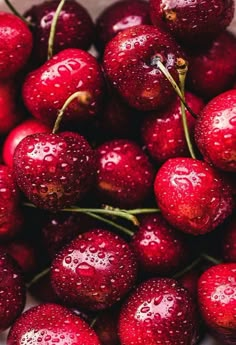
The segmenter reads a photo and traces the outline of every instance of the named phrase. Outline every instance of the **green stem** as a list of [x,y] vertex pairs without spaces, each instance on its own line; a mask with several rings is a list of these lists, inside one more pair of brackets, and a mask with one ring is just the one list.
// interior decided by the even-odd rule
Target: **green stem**
[[96,214],[88,212],[86,212],[87,215],[98,220],[114,227],[120,231],[121,231],[127,235],[132,237],[134,234],[134,232],[129,229],[114,222],[106,218],[100,216]]
[[149,214],[155,213],[159,213],[160,211],[160,209],[154,208],[148,208],[146,209],[140,209],[128,210],[128,213],[134,215]]
[[6,5],[7,5],[12,12],[14,14],[27,24],[27,25],[32,26],[33,26],[33,24],[25,19],[24,16],[21,15],[11,3],[9,0],[5,0]]
[[95,214],[100,214],[118,217],[123,218],[127,220],[132,222],[135,226],[139,226],[139,222],[137,218],[133,215],[128,213],[128,211],[124,211],[120,209],[114,208],[116,209],[110,209],[90,208],[84,208],[73,207],[69,208],[65,208],[60,211],[67,212],[87,213],[87,212]]
[[162,62],[161,63],[160,57],[156,57],[155,61],[153,62],[160,70],[168,80],[170,82],[176,93],[183,103],[191,115],[195,118],[197,118],[197,116],[193,111],[188,105],[185,100],[179,87],[172,76]]
[[214,264],[214,265],[218,265],[219,264],[223,262],[207,254],[203,253],[201,255],[202,258]]
[[185,107],[185,102],[184,104],[185,98],[185,82],[188,69],[188,66],[186,61],[182,59],[180,60],[177,69],[179,77],[180,86],[180,90],[182,94],[183,100],[181,98],[181,111],[182,117],[181,115],[182,120],[185,137],[190,154],[193,159],[196,159],[196,156],[194,152],[190,137]]
[[181,271],[176,273],[173,277],[175,279],[177,279],[181,277],[185,274],[192,270],[194,268],[202,261],[202,257],[201,256],[197,258],[192,262],[192,263]]
[[50,268],[51,267],[47,268],[38,274],[27,284],[27,288],[30,288],[32,286],[42,278],[50,272]]
[[[107,209],[97,208],[81,208],[74,206],[72,206],[68,208],[61,209],[60,212],[68,212],[83,213],[87,214],[88,213],[95,215],[94,214],[98,215],[99,214],[118,217],[125,219],[132,222],[134,226],[138,226],[139,222],[137,218],[133,214],[129,214],[129,212],[125,210],[126,211],[116,208]],[[30,203],[24,203],[25,206],[30,207],[36,208],[36,206]]]
[[89,103],[91,97],[89,93],[85,91],[78,91],[71,95],[65,102],[62,108],[59,110],[58,115],[53,128],[52,133],[54,134],[59,130],[60,124],[62,120],[64,113],[66,109],[70,104],[73,101],[77,99],[80,104],[85,105]]
[[61,0],[59,4],[53,17],[53,18],[50,31],[48,43],[48,61],[53,55],[53,49],[55,37],[57,24],[59,17],[66,0]]

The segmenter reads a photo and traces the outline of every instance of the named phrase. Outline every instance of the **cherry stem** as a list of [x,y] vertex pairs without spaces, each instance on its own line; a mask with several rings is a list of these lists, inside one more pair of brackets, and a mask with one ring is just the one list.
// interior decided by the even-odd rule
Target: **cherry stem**
[[53,55],[53,49],[55,37],[58,20],[61,12],[66,0],[61,0],[56,10],[52,20],[50,32],[48,42],[48,55],[47,57],[49,61]]
[[27,285],[26,283],[27,288],[30,288],[31,287],[42,278],[47,275],[50,271],[50,267],[47,268],[41,272],[36,275]]
[[12,12],[14,14],[18,17],[28,25],[30,26],[34,26],[33,23],[30,22],[26,20],[26,18],[19,13],[9,0],[5,0],[6,5],[7,5]]
[[196,159],[196,156],[194,152],[190,137],[189,129],[188,126],[186,113],[184,101],[185,101],[185,82],[188,69],[188,64],[186,60],[182,59],[178,59],[177,62],[177,71],[179,76],[180,88],[184,102],[181,98],[181,111],[182,117],[181,115],[182,120],[185,137],[190,154],[193,159]]
[[64,113],[66,109],[70,104],[73,101],[77,99],[80,104],[82,105],[86,105],[89,103],[91,96],[89,92],[85,91],[77,91],[68,98],[65,102],[62,108],[59,110],[52,132],[54,135],[59,129],[60,125],[63,118]]
[[127,235],[132,237],[134,234],[134,232],[129,229],[106,218],[93,213],[87,212],[85,214],[100,221],[112,226],[122,232],[126,234]]
[[119,217],[127,220],[132,222],[134,226],[139,226],[139,222],[135,215],[129,213],[129,211],[111,207],[103,209],[104,208],[79,208],[75,206],[70,207],[72,208],[65,208],[60,211],[66,212],[70,212],[85,213],[89,212],[90,213],[97,214],[101,214],[111,216]]
[[[69,208],[65,208],[60,210],[60,212],[70,212],[83,213],[107,223],[121,230],[127,234],[131,236],[133,236],[134,232],[108,219],[101,216],[100,215],[119,217],[132,222],[133,225],[138,226],[140,225],[139,221],[136,216],[136,215],[156,213],[161,211],[160,210],[155,208],[135,209],[128,210],[116,208],[113,207],[108,205],[104,205],[103,208],[80,208],[76,206],[72,206]],[[32,207],[36,208],[35,204],[27,203],[27,202],[23,204],[28,207]]]
[[185,274],[189,272],[194,268],[199,265],[199,264],[202,260],[203,259],[200,255],[200,257],[196,258],[193,262],[181,271],[176,273],[173,277],[175,279],[177,279],[181,277]]
[[174,89],[176,93],[183,103],[185,107],[194,118],[197,118],[197,116],[193,111],[188,105],[185,100],[181,91],[178,85],[168,70],[161,61],[160,57],[157,56],[155,60],[155,63],[160,70],[171,84]]
[[207,254],[203,253],[201,255],[202,258],[209,262],[213,263],[215,265],[221,264],[223,262]]
[[92,321],[90,324],[90,327],[93,328],[98,320],[99,316],[97,315]]

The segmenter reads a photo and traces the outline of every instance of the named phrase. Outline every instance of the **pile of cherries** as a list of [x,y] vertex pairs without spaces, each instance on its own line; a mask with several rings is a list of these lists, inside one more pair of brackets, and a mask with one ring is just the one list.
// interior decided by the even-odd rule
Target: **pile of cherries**
[[[222,345],[236,345],[236,219],[235,215],[236,175],[236,39],[227,29],[234,16],[234,0],[149,0],[123,0],[108,5],[94,23],[86,9],[74,0],[53,0],[34,5],[22,14],[6,0],[13,13],[0,12],[0,129],[1,153],[0,176],[0,332],[10,328],[6,345],[196,345],[208,331]],[[27,291],[35,297],[40,303],[24,312]],[[92,46],[96,48],[93,55],[88,51]]]

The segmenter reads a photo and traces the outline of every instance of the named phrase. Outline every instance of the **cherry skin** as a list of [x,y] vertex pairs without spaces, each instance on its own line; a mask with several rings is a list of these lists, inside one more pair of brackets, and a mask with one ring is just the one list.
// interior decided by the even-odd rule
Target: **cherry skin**
[[137,144],[133,141],[122,139],[117,139],[106,142],[97,148],[98,165],[97,182],[97,191],[102,202],[125,208],[135,207],[141,204],[150,196],[154,177],[154,170],[147,156]]
[[106,7],[104,11],[100,14],[96,21],[96,48],[102,53],[106,45],[116,34],[128,28],[133,27],[139,25],[151,24],[149,14],[149,5],[147,2],[140,0],[125,0],[121,1],[117,1]]
[[165,344],[176,345],[189,345],[196,344],[196,308],[187,290],[180,286],[176,280],[165,278],[154,278],[140,284],[136,290],[132,293],[122,307],[119,322],[119,334],[122,345],[161,345]]
[[6,240],[10,240],[15,237],[22,227],[23,223],[23,218],[22,213],[19,208],[19,198],[20,200],[19,190],[14,179],[12,169],[4,165],[0,165],[0,217],[1,221],[0,226],[0,239],[5,241]]
[[233,201],[230,188],[224,181],[217,172],[213,169],[205,162],[190,158],[172,158],[165,162],[159,170],[156,176],[154,187],[157,203],[163,215],[170,224],[182,231],[194,235],[204,234],[213,230],[219,225],[231,214],[233,207]]
[[[67,0],[63,6],[58,19],[55,36],[53,47],[53,52],[58,53],[63,50],[69,48],[77,48],[85,50],[89,49],[92,43],[94,34],[94,25],[90,16],[86,9],[82,5],[75,1]],[[24,15],[25,18],[34,25],[33,28],[34,45],[33,52],[34,64],[36,59],[39,64],[43,63],[47,60],[48,42],[52,21],[60,1],[58,0],[53,0],[51,1],[45,1],[39,4],[32,6]]]
[[108,308],[125,296],[132,287],[136,279],[136,273],[137,267],[135,256],[127,243],[120,237],[112,233],[102,229],[94,229],[80,235],[71,242],[58,253],[52,263],[51,276],[52,285],[56,293],[63,302],[69,305],[87,310],[100,310]]
[[27,62],[30,56],[32,48],[32,35],[28,27],[21,19],[14,15],[9,13],[4,12],[0,12],[0,50],[1,58],[0,75],[0,79],[8,79],[14,77],[19,71],[23,69]]
[[206,161],[215,167],[224,170],[222,171],[236,172],[236,118],[235,114],[236,108],[235,104],[236,100],[236,90],[229,90],[211,100],[203,110],[196,124],[195,131],[195,137],[197,145],[203,156]]
[[75,344],[92,345],[100,345],[98,338],[94,331],[87,325],[87,323],[68,309],[57,304],[49,303],[45,303],[32,308],[23,313],[10,330],[7,341],[7,345],[25,345],[31,343],[35,345],[39,345],[46,344],[51,345],[56,342],[59,345],[64,345],[66,344],[71,345]]
[[104,55],[104,67],[105,73],[113,86],[129,105],[139,110],[150,111],[148,110],[160,109],[168,105],[172,99],[175,93],[169,82],[164,76],[157,66],[157,60],[160,59],[175,79],[178,79],[175,65],[177,58],[185,58],[181,50],[169,35],[150,25],[140,25],[125,30],[119,33],[107,44]]
[[222,252],[224,260],[224,261],[231,262],[236,262],[236,218],[234,214],[233,216],[229,218],[227,222],[224,225],[224,232],[222,240]]
[[6,135],[11,130],[21,121],[23,117],[21,111],[19,110],[19,106],[17,103],[17,89],[15,86],[15,81],[11,80],[3,80],[5,81],[0,81],[0,135]]
[[[168,108],[162,111],[153,111],[150,115],[148,114],[144,119],[141,128],[143,141],[151,157],[159,164],[165,162],[167,159],[177,157],[189,156],[189,152],[187,146],[183,128],[180,99],[175,99],[175,101],[170,104]],[[204,104],[202,100],[196,96],[188,92],[187,91],[185,97],[187,103],[194,112],[194,113],[198,115],[204,106]],[[187,110],[186,112],[188,127],[190,135],[193,134],[196,120]]]
[[192,269],[184,274],[184,275],[177,279],[182,286],[190,293],[192,297],[195,301],[197,300],[198,288],[198,281],[200,274],[197,269]]
[[172,228],[164,219],[161,214],[151,214],[142,218],[138,231],[136,231],[131,243],[133,249],[135,253],[141,270],[145,273],[151,274],[153,276],[161,275],[164,276],[174,272],[182,267],[187,261],[189,252],[186,240],[182,233]]
[[187,76],[188,86],[193,92],[207,100],[208,100],[231,88],[235,79],[236,61],[236,39],[230,32],[224,32],[211,42],[210,45],[203,49],[194,51],[188,51],[189,61],[189,67]]
[[46,132],[48,133],[51,131],[50,128],[41,122],[33,118],[31,120],[31,118],[24,121],[17,126],[16,126],[10,131],[3,144],[3,160],[5,164],[11,167],[13,166],[13,162],[14,152],[16,147],[22,139],[29,135],[37,133],[42,133]]
[[54,211],[74,204],[86,194],[93,184],[96,165],[96,160],[94,152],[84,137],[74,132],[63,132],[59,134],[50,134],[45,133],[29,135],[22,140],[16,148],[14,155],[14,174],[18,185],[30,201],[34,203],[37,207]]
[[13,258],[18,264],[25,276],[29,275],[36,271],[37,267],[37,262],[35,249],[33,247],[29,242],[23,240],[15,239],[15,240],[5,244],[1,244],[0,246],[1,250],[5,252]]
[[231,345],[235,342],[236,334],[235,315],[236,301],[235,297],[236,293],[236,263],[225,263],[223,264],[219,264],[211,267],[204,272],[199,279],[198,286],[198,301],[201,314],[207,325],[213,333],[215,337],[219,339],[221,344]]
[[130,107],[114,92],[110,94],[104,107],[101,115],[99,118],[99,128],[102,133],[102,139],[106,138],[109,139],[116,139],[120,138],[127,139],[133,139],[138,137],[140,125],[140,120],[142,117],[142,113],[133,108]]
[[25,305],[25,301],[26,297],[24,281],[21,273],[15,261],[1,249],[0,254],[0,310],[0,332],[8,328],[22,312]]
[[166,0],[150,0],[150,12],[152,21],[154,25],[159,26],[168,31],[177,39],[181,41],[183,44],[195,47],[197,45],[204,45],[224,30],[232,21],[234,14],[234,0],[214,0],[214,2],[209,2],[202,0],[176,0],[172,1]]
[[101,69],[96,59],[90,54],[81,49],[66,49],[55,55],[48,61],[40,67],[32,72],[27,76],[22,89],[23,99],[28,110],[34,117],[51,126],[55,123],[59,111],[70,96],[79,91],[88,92],[89,98],[83,105],[80,100],[76,100],[72,101],[65,111],[63,119],[63,123],[76,123],[94,117],[100,109],[103,91],[103,77]]

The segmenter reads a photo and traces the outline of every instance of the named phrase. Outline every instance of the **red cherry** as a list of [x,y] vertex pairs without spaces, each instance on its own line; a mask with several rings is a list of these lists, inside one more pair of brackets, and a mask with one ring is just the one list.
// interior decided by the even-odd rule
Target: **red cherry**
[[149,5],[146,1],[138,0],[125,0],[121,1],[116,1],[110,5],[106,7],[104,11],[100,14],[96,21],[96,46],[98,50],[102,52],[109,41],[119,32],[131,27],[138,26],[136,25],[150,24],[149,9]]
[[15,261],[9,256],[5,253],[1,251],[0,254],[0,332],[8,328],[22,312],[25,305],[25,300],[26,296],[25,293],[25,287],[23,278]]
[[58,253],[53,261],[51,273],[52,285],[56,293],[64,303],[87,310],[101,310],[111,306],[125,296],[132,287],[136,278],[136,260],[134,255],[128,244],[120,237],[110,232],[100,229],[95,229],[82,234],[77,237]]
[[220,264],[211,267],[202,274],[198,283],[198,301],[201,314],[208,327],[212,330],[213,334],[219,339],[221,344],[233,345],[236,334],[236,322],[235,318],[236,300],[236,264],[232,263]]
[[225,184],[217,172],[206,163],[192,158],[172,158],[165,162],[157,173],[154,187],[157,203],[167,221],[175,227],[187,233],[194,235],[204,234],[214,229],[226,219],[231,214],[233,206],[232,196],[229,186]]
[[[145,117],[141,128],[143,140],[148,152],[155,161],[159,163],[162,163],[168,159],[176,157],[189,156],[189,152],[187,146],[183,128],[181,107],[180,100],[178,98],[170,104],[168,108],[160,112],[155,111]],[[203,101],[196,96],[186,91],[186,102],[194,112],[194,113],[199,114],[204,105]],[[194,127],[196,122],[195,118],[187,111],[186,113],[189,132],[193,134]]]
[[171,227],[160,214],[155,214],[151,215],[148,215],[142,218],[141,223],[131,242],[132,247],[136,255],[139,264],[142,271],[154,275],[161,275],[165,276],[176,271],[178,269],[187,261],[189,252],[186,240],[182,234]]
[[138,287],[130,296],[122,307],[119,322],[119,334],[122,345],[145,345],[158,344],[185,345],[196,344],[196,330],[197,326],[196,321],[197,319],[195,306],[187,290],[181,287],[178,282],[172,279],[162,278],[155,278],[142,283]]
[[229,90],[211,100],[203,110],[197,121],[195,129],[195,136],[196,142],[205,160],[217,168],[227,171],[236,172],[236,114],[235,116],[236,108],[236,90]]
[[178,58],[185,57],[181,50],[169,35],[150,25],[140,25],[125,30],[119,33],[107,44],[104,55],[104,70],[109,80],[119,93],[130,106],[143,111],[160,109],[168,105],[171,101],[174,95],[174,91],[168,80],[164,76],[157,66],[157,60],[160,59],[175,79],[177,79],[177,73],[175,64]]
[[[54,54],[68,48],[79,48],[85,50],[89,49],[93,40],[94,32],[94,26],[91,17],[85,8],[77,2],[72,0],[67,0],[64,4],[62,9],[58,18],[53,48]],[[48,42],[52,21],[60,1],[58,0],[52,0],[50,1],[45,1],[39,4],[32,6],[24,15],[25,18],[35,26],[33,26],[34,46],[33,51],[34,65],[36,61],[41,64],[45,62],[47,58]]]
[[52,344],[64,345],[66,344],[70,345],[74,344],[93,345],[99,345],[100,343],[95,333],[87,324],[87,323],[68,309],[57,304],[47,303],[31,308],[21,315],[10,330],[7,341],[7,345],[25,345],[31,343],[35,345]]
[[188,52],[189,56],[189,64],[188,75],[187,73],[189,87],[198,95],[208,100],[231,88],[235,78],[236,62],[236,39],[230,32],[224,32],[219,36],[205,48],[200,50]]
[[1,56],[0,75],[0,79],[8,79],[15,76],[19,71],[23,69],[27,62],[31,53],[32,47],[32,35],[27,25],[19,18],[15,15],[8,13],[4,12],[0,12],[0,50]]
[[43,133],[30,135],[23,139],[16,148],[14,156],[14,172],[17,183],[28,199],[40,208],[52,210],[57,210],[74,204],[87,193],[93,183],[96,164],[95,154],[84,137],[74,132],[63,132],[59,134]]
[[42,133],[46,132],[48,133],[51,131],[50,128],[45,125],[39,121],[35,119],[27,119],[17,126],[13,128],[6,138],[3,145],[3,159],[5,164],[11,167],[13,166],[13,160],[14,152],[16,147],[22,139],[29,135],[37,133]]
[[234,15],[234,0],[214,0],[214,3],[203,0],[180,0],[176,1],[160,0],[151,0],[150,3],[151,8],[150,11],[151,17],[153,24],[170,32],[176,39],[180,40],[183,44],[188,45],[194,48],[198,45],[203,46],[220,33],[231,23]]
[[63,122],[68,123],[79,122],[85,119],[89,119],[99,112],[100,108],[103,90],[103,77],[100,66],[95,58],[91,55],[83,50],[70,48],[72,49],[66,49],[55,55],[43,65],[28,75],[24,83],[22,92],[25,104],[31,114],[38,119],[52,127],[57,117],[59,111],[70,96],[78,91],[85,92],[90,96],[83,105],[80,100],[75,100],[67,107],[63,118]]
[[103,203],[110,203],[124,208],[129,207],[135,207],[144,202],[151,193],[154,175],[154,170],[148,158],[139,146],[133,141],[122,139],[108,141],[97,148],[98,163],[97,188],[99,195]]

